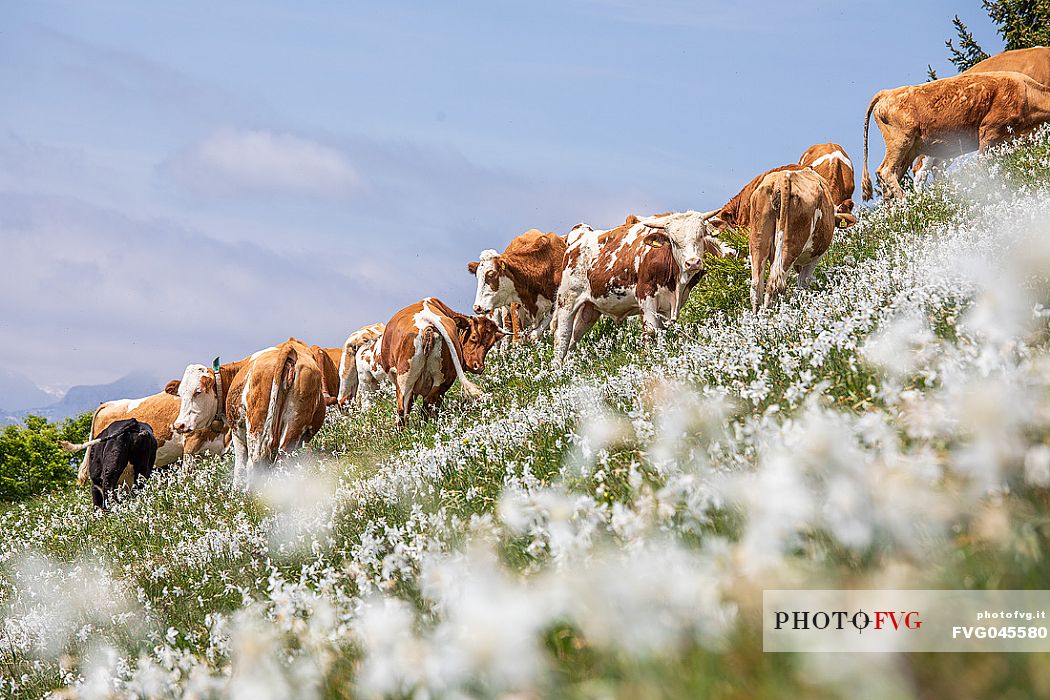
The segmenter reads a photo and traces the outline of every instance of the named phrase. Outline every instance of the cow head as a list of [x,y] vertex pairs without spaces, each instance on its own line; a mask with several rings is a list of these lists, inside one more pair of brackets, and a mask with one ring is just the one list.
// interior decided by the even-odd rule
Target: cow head
[[680,271],[680,283],[686,283],[695,275],[704,273],[704,254],[709,253],[721,257],[731,254],[731,250],[716,238],[717,228],[712,222],[718,211],[704,213],[691,211],[644,219],[639,222],[648,230],[644,239],[647,244],[654,247],[669,246],[673,257]]
[[490,318],[477,316],[471,317],[462,316],[455,320],[460,331],[460,338],[463,350],[464,362],[468,371],[479,374],[483,372],[485,359],[488,352],[498,341],[505,337],[505,333]]
[[194,364],[187,367],[177,390],[180,401],[180,411],[172,427],[175,432],[181,434],[202,430],[210,427],[216,418],[219,406],[219,399],[213,371],[204,365]]
[[854,206],[852,199],[847,199],[836,207],[834,215],[837,228],[847,228],[857,223],[856,217],[851,213]]
[[477,278],[477,289],[473,309],[476,314],[485,314],[490,313],[495,309],[508,304],[516,300],[515,286],[508,272],[506,263],[495,250],[489,249],[482,252],[479,257],[479,261],[468,263],[467,270]]

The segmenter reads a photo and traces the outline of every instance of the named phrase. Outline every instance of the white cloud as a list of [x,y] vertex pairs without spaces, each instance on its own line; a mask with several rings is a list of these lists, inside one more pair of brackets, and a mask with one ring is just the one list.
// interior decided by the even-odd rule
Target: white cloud
[[327,256],[307,252],[293,257],[251,242],[225,243],[167,221],[138,219],[67,197],[0,193],[0,239],[3,243],[5,274],[0,277],[0,336],[13,339],[0,348],[0,367],[26,374],[39,383],[102,383],[139,369],[167,378],[180,375],[186,364],[221,355],[224,359],[240,357],[294,335],[310,343],[335,347],[355,327],[386,318],[399,307],[384,294],[330,266]]
[[356,169],[339,150],[289,133],[275,133],[270,131],[223,129],[196,144],[176,157],[172,165],[173,171],[181,184],[201,193],[223,195],[248,192],[322,196],[344,195],[360,187],[361,179]]

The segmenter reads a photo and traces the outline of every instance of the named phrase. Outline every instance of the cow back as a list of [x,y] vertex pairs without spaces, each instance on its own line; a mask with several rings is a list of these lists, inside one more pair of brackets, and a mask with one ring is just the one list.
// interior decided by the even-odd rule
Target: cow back
[[833,202],[836,207],[842,207],[842,211],[851,211],[853,205],[852,198],[855,188],[855,176],[851,161],[842,146],[831,142],[812,146],[805,152],[799,162],[800,165],[811,167],[824,179],[830,190]]
[[742,227],[746,228],[751,226],[751,201],[752,195],[759,184],[768,174],[789,170],[801,170],[807,167],[799,164],[789,164],[772,169],[760,174],[747,183],[738,193],[723,206],[718,215],[721,220],[732,227]]
[[965,71],[964,74],[1005,71],[1021,73],[1044,85],[1050,85],[1050,47],[1033,47],[1030,48],[1006,51],[981,61]]

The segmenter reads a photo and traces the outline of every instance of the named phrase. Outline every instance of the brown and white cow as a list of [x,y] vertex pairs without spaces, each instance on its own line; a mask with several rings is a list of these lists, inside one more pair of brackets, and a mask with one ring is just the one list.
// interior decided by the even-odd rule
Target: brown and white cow
[[240,361],[221,365],[217,373],[203,365],[188,365],[179,388],[180,410],[173,427],[179,433],[193,432],[224,418],[230,427],[235,456],[234,483],[250,486],[255,467],[274,463],[280,452],[294,450],[310,439],[322,426],[325,416],[321,371],[312,357],[309,347],[294,338],[277,346],[263,349]]
[[358,383],[354,399],[356,404],[360,409],[365,410],[370,406],[372,396],[392,380],[383,368],[380,362],[383,336],[380,336],[365,342],[358,348],[355,359]]
[[830,142],[811,146],[804,152],[798,164],[813,168],[827,183],[837,212],[850,213],[854,206],[852,198],[855,188],[855,176],[852,163],[844,148],[836,143]]
[[[966,74],[1008,71],[1021,73],[1044,85],[1050,85],[1050,47],[1033,47],[1029,48],[1006,51],[979,62],[962,73]],[[924,184],[934,168],[939,167],[942,160],[934,157],[919,156],[912,165],[913,182],[920,187]]]
[[[756,312],[786,288],[787,273],[793,266],[799,273],[799,287],[807,288],[819,259],[831,245],[837,218],[851,216],[846,213],[836,214],[832,196],[826,180],[809,168],[797,171],[780,171],[767,174],[755,189],[751,198],[752,222],[750,240],[752,310]],[[763,300],[763,282],[767,260],[770,264],[769,280]]]
[[492,249],[482,251],[478,261],[467,263],[468,271],[478,279],[473,309],[476,314],[485,315],[515,303],[520,304],[524,317],[534,319],[535,325],[530,334],[538,338],[550,324],[557,292],[560,283],[564,257],[567,246],[566,239],[553,233],[545,233],[532,229],[514,238],[502,254]]
[[960,75],[913,86],[906,86],[878,92],[869,103],[864,122],[864,170],[862,180],[862,192],[865,200],[872,198],[872,185],[867,166],[869,120],[873,114],[886,143],[886,154],[877,171],[885,199],[901,199],[904,195],[899,180],[919,155],[950,158],[975,150],[982,152],[1017,135],[1022,135],[1050,120],[1050,87],[1017,72],[960,73]]
[[[157,441],[158,447],[155,464],[158,468],[172,464],[184,456],[189,457],[204,454],[221,455],[229,441],[229,433],[224,426],[208,426],[196,431],[180,434],[173,431],[172,425],[178,417],[180,402],[177,396],[179,380],[171,380],[162,392],[141,398],[112,400],[100,404],[93,415],[90,430],[90,438],[94,439],[110,425],[118,421],[133,418],[150,426]],[[85,449],[85,454],[78,472],[78,483],[83,486],[87,484],[90,478],[88,471],[90,446],[63,443],[63,448],[70,452]],[[129,468],[120,482],[131,486],[131,469]]]
[[396,426],[403,426],[417,396],[424,402],[424,415],[429,417],[437,408],[445,394],[458,377],[465,396],[475,399],[481,396],[481,390],[466,377],[465,370],[480,374],[484,368],[485,354],[504,335],[490,318],[471,317],[456,312],[436,298],[428,297],[399,311],[387,322],[380,348],[380,364],[395,385],[397,405]]
[[733,253],[715,237],[716,231],[709,221],[716,213],[689,212],[662,214],[643,219],[633,216],[628,217],[624,224],[611,230],[597,231],[583,223],[574,227],[557,296],[555,362],[562,363],[567,354],[603,314],[620,322],[630,316],[641,314],[643,327],[647,332],[662,329],[668,322],[676,320],[692,286],[704,271],[704,254],[723,256]]
[[338,402],[341,407],[353,399],[358,389],[358,379],[356,357],[358,350],[364,345],[378,338],[384,332],[384,323],[374,323],[356,330],[348,336],[342,348],[338,362],[339,383],[338,396]]

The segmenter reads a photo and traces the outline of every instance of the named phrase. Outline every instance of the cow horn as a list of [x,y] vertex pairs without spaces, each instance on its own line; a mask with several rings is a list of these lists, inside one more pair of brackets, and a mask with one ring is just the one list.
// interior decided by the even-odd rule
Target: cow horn
[[721,210],[721,208],[713,210],[707,212],[701,212],[700,215],[702,220],[706,221],[716,216]]
[[661,230],[666,228],[666,222],[658,223],[653,223],[649,221],[643,221],[639,223],[641,223],[645,226],[649,228]]

